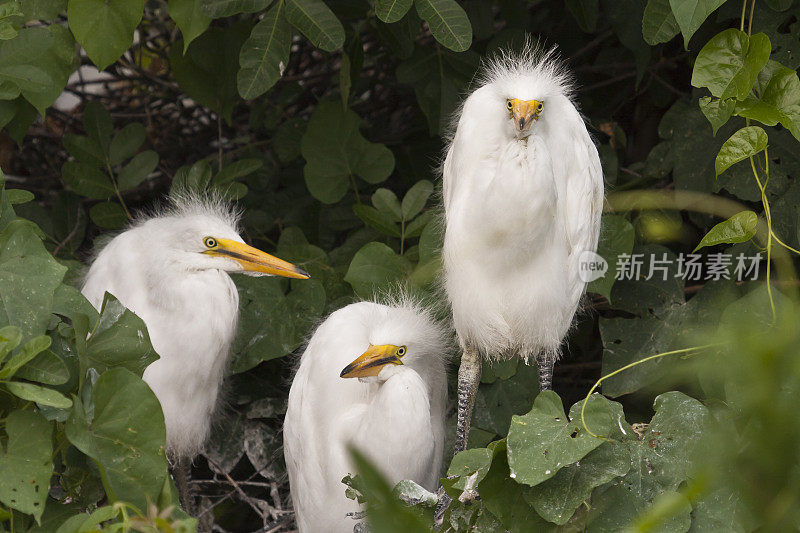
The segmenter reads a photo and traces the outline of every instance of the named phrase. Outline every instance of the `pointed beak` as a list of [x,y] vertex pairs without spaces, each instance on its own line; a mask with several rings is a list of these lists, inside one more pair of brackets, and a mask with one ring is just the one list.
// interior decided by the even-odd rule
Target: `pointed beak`
[[534,100],[525,100],[513,99],[511,112],[515,127],[520,132],[525,132],[529,130],[533,122],[539,118],[541,102]]
[[303,269],[241,242],[225,239],[217,239],[217,247],[203,252],[210,255],[224,256],[235,260],[242,266],[244,271],[265,273],[271,275],[299,279],[307,279],[311,276]]
[[376,346],[370,345],[369,349],[343,369],[340,375],[343,378],[357,378],[373,376],[377,376],[385,365],[389,364],[402,365],[401,356],[397,352],[402,348],[394,345],[380,345]]

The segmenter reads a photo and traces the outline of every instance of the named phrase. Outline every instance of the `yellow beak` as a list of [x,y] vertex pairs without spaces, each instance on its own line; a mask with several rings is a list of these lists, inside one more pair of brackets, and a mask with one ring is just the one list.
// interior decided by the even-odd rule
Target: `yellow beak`
[[203,252],[210,255],[229,257],[240,263],[245,271],[266,273],[272,275],[298,279],[307,279],[311,276],[302,269],[296,266],[243,243],[227,239],[216,239],[216,246]]
[[542,102],[535,100],[527,100],[513,99],[509,101],[512,105],[511,112],[517,130],[521,132],[527,131],[530,127],[534,120],[537,120],[542,109]]
[[364,353],[344,368],[339,377],[346,378],[357,378],[373,376],[377,376],[385,365],[389,364],[402,365],[401,357],[405,354],[405,347],[400,347],[388,344],[386,345],[370,346]]

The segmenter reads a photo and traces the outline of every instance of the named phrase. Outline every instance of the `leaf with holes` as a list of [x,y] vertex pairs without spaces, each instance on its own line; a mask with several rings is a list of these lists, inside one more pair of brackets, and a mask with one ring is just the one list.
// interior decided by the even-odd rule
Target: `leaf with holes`
[[37,520],[41,518],[49,491],[50,479],[53,473],[52,452],[52,425],[39,414],[29,410],[14,410],[5,420],[5,430],[8,437],[5,453],[0,453],[0,470],[3,474],[0,478],[0,500],[7,506],[27,514],[32,514]]

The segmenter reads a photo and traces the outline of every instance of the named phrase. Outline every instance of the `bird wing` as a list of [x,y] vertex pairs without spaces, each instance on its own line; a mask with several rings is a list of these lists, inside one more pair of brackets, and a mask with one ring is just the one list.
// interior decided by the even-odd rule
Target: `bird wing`
[[566,165],[565,180],[560,183],[559,200],[561,215],[565,228],[569,246],[568,265],[571,278],[570,288],[574,303],[578,303],[586,285],[580,278],[579,271],[580,254],[587,250],[596,251],[598,242],[603,204],[603,181],[602,168],[597,150],[584,127],[580,133],[569,145],[573,154],[566,154],[564,161]]

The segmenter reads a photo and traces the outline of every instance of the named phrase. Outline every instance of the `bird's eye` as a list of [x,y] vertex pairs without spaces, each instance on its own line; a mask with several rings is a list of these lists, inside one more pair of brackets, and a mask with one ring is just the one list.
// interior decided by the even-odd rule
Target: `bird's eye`
[[406,346],[402,346],[398,348],[397,352],[397,356],[400,357],[404,356],[407,350]]
[[513,105],[510,99],[509,101],[508,99],[507,104],[507,109],[510,110],[513,108]]
[[212,237],[207,237],[203,240],[204,244],[207,248],[213,248],[217,246],[217,241]]
[[542,111],[543,109],[543,104],[541,103],[540,102],[537,106],[537,111]]

